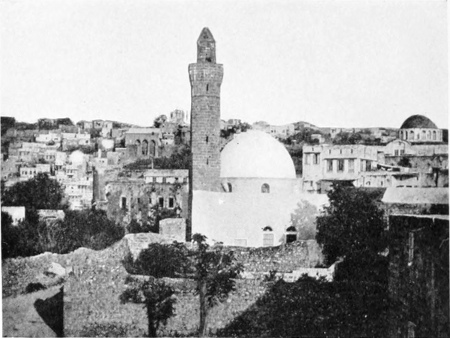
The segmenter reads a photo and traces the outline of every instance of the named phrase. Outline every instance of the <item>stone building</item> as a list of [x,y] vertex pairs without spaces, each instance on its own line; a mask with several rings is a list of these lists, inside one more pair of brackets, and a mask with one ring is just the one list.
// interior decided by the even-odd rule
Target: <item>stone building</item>
[[125,145],[129,150],[130,156],[137,158],[142,158],[142,159],[158,157],[160,156],[160,151],[161,141],[162,137],[160,129],[156,128],[130,128],[125,134]]
[[189,192],[188,170],[147,170],[139,173],[141,174],[136,173],[130,177],[123,176],[105,183],[104,191],[107,202],[105,206],[107,211],[108,217],[122,224],[126,225],[133,219],[143,222],[148,221],[152,214],[155,206],[166,209],[177,211],[178,216],[185,218],[189,215],[188,204],[188,190]]
[[402,125],[399,131],[399,139],[407,141],[414,144],[417,143],[443,143],[443,131],[436,126],[431,120],[426,117],[422,115],[414,115],[406,119]]
[[310,192],[320,192],[325,193],[333,182],[352,182],[360,177],[361,173],[376,170],[378,161],[378,147],[359,145],[324,145],[305,145],[303,148],[303,191]]
[[[192,170],[190,200],[192,207],[191,219],[192,233],[202,233],[211,241],[230,245],[254,247],[279,245],[287,241],[289,236],[297,230],[290,227],[290,215],[307,198],[299,193],[298,183],[293,162],[284,146],[272,136],[262,131],[249,131],[237,134],[220,152],[220,87],[223,75],[223,66],[216,64],[215,42],[210,31],[204,27],[197,42],[197,63],[189,66],[192,105],[191,116],[191,128]],[[318,209],[328,202],[326,196],[318,195],[308,198]]]

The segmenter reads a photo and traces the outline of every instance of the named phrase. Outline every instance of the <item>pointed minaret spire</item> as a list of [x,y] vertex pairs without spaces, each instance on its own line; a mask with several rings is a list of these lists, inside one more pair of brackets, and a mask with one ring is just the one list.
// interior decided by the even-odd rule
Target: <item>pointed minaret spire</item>
[[206,26],[202,31],[197,41],[197,63],[203,63],[205,62],[210,63],[216,63],[215,41],[213,36],[209,29]]

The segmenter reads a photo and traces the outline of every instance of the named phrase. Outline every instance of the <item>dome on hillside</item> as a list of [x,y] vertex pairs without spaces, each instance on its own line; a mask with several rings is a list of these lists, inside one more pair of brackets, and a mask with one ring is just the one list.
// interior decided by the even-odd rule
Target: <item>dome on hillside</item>
[[81,151],[77,150],[76,150],[72,152],[69,157],[71,163],[75,165],[78,165],[83,163],[84,159],[84,155]]
[[285,147],[278,141],[270,135],[260,131],[250,130],[239,134],[235,134],[235,138],[225,146],[221,153],[221,172],[220,176],[223,178],[283,178],[296,179],[295,167],[291,157]]
[[413,115],[406,119],[400,128],[403,129],[424,128],[437,129],[437,126],[428,118],[422,115]]

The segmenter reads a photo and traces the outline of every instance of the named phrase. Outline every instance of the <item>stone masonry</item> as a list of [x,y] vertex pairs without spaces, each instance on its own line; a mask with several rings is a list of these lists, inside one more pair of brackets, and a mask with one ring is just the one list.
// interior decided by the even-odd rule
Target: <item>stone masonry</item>
[[208,28],[204,28],[201,33],[197,43],[197,63],[189,64],[189,73],[191,88],[191,136],[192,161],[191,182],[193,190],[219,191],[220,185],[220,88],[223,76],[223,65],[216,64],[215,53],[215,41],[211,33]]

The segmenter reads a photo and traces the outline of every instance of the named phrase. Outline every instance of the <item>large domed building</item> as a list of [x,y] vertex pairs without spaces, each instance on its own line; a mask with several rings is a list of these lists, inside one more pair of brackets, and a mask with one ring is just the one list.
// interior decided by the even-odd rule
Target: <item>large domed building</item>
[[305,200],[319,208],[328,201],[325,195],[301,195],[296,187],[301,183],[296,177],[293,161],[284,146],[270,135],[260,131],[249,131],[238,134],[220,152],[220,90],[223,74],[223,66],[216,63],[215,41],[208,28],[203,28],[197,43],[197,63],[188,65],[191,87],[191,142],[190,205],[192,233],[201,233],[210,240],[228,245],[257,247],[278,245],[287,241],[295,240],[297,232],[290,224],[290,218],[300,203],[305,203]]
[[438,143],[443,142],[443,135],[442,130],[438,128],[430,119],[425,116],[421,115],[413,115],[406,119],[400,128],[399,135],[399,139],[413,143]]
[[250,130],[244,133],[236,134],[235,138],[225,146],[221,153],[221,166],[220,174],[222,186],[224,191],[232,193],[270,193],[274,194],[287,193],[293,193],[296,180],[296,176],[294,164],[291,157],[284,146],[278,141],[270,135],[261,131],[256,131]]

